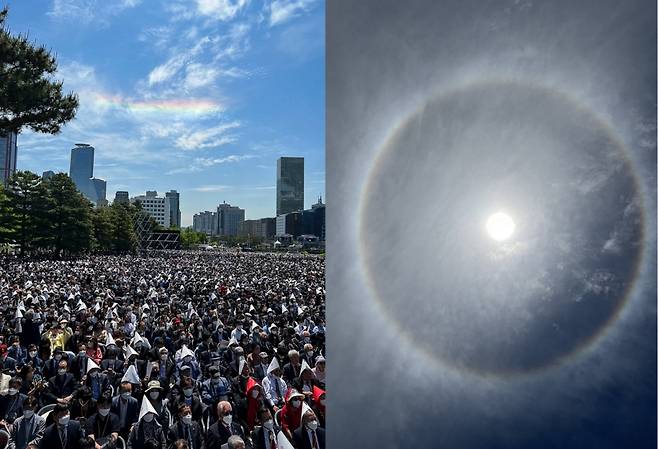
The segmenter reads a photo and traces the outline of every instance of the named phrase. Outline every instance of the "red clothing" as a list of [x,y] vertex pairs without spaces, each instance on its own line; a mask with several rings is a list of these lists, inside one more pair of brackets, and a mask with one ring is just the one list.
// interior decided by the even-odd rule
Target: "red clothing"
[[320,388],[314,385],[313,390],[313,403],[316,408],[324,414],[325,412],[325,406],[321,404],[320,399],[321,396],[326,393],[325,391]]
[[301,426],[301,419],[302,407],[301,402],[299,407],[295,408],[289,403],[294,395],[303,402],[304,396],[293,389],[289,389],[286,395],[285,404],[281,410],[280,419],[280,423],[283,430],[292,433]]
[[247,398],[247,415],[246,419],[249,430],[253,430],[257,416],[258,411],[259,407],[259,403],[258,399],[252,397],[251,393],[254,388],[258,386],[257,381],[250,376],[247,381],[245,394]]

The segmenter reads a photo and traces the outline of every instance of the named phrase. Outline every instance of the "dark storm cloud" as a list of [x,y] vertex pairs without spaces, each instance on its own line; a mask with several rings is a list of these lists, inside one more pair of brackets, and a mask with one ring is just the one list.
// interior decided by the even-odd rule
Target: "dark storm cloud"
[[[655,447],[656,412],[655,199],[656,5],[651,1],[358,1],[327,1],[327,193],[335,204],[327,226],[332,244],[327,260],[328,321],[335,330],[329,343],[336,368],[328,375],[332,391],[331,408],[337,411],[328,424],[330,447],[561,448]],[[629,243],[638,239],[637,228],[625,217],[643,206],[650,233],[644,238],[644,254],[633,296],[601,338],[561,364],[533,374],[510,376],[454,370],[431,351],[409,348],[442,345],[441,318],[413,320],[413,312],[441,313],[441,300],[424,305],[413,296],[427,279],[427,261],[400,258],[405,246],[416,248],[418,233],[394,234],[395,222],[418,220],[441,196],[430,191],[414,207],[404,204],[394,213],[368,223],[371,245],[394,250],[370,266],[383,306],[376,306],[360,262],[361,241],[357,209],[365,178],[389,131],[433,95],[463,86],[502,80],[559,91],[609,124],[628,149],[642,194],[617,204],[626,207],[610,225],[597,229],[598,257],[625,257]],[[607,270],[583,270],[578,285],[582,295],[601,294],[620,276],[629,283],[629,274],[608,265]],[[625,165],[615,158],[572,182],[583,195],[606,186]],[[390,182],[406,189],[417,155],[410,149],[408,166],[389,172]],[[409,304],[409,316],[397,322],[390,319],[390,304]],[[573,235],[561,243],[576,254],[563,257],[568,264],[582,255],[583,247],[573,246]],[[381,187],[372,192],[385,205],[391,194]],[[555,291],[555,284],[535,282],[535,288]],[[539,342],[534,340],[518,346],[529,352]],[[564,328],[579,323],[557,321]],[[395,306],[392,310],[401,317],[404,309]],[[537,353],[551,352],[537,346]]]

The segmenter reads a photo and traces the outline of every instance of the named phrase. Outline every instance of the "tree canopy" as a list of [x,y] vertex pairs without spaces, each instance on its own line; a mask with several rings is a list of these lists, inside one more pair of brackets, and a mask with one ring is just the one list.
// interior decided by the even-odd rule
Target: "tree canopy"
[[57,68],[56,58],[45,48],[29,41],[26,36],[10,34],[6,22],[8,8],[0,10],[0,135],[5,135],[9,132],[19,132],[26,127],[38,132],[53,134],[58,133],[63,125],[74,118],[79,103],[77,95],[63,92],[63,82],[53,79]]

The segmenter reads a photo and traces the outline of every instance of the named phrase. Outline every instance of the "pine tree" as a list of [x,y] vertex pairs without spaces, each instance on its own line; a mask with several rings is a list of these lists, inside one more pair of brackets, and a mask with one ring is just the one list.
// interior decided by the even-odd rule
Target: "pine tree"
[[114,237],[115,233],[114,222],[114,212],[112,208],[108,207],[94,209],[92,215],[92,219],[95,249],[99,251],[112,251],[114,248]]
[[62,82],[51,79],[58,67],[55,59],[45,47],[36,45],[23,36],[11,36],[5,22],[8,12],[6,8],[0,11],[0,135],[5,135],[9,132],[19,132],[26,127],[38,132],[57,134],[64,124],[74,118],[78,103],[76,94],[64,94]]
[[52,223],[49,219],[50,200],[43,181],[39,176],[28,171],[17,171],[8,179],[6,191],[13,217],[13,225],[8,234],[10,240],[19,245],[21,254],[36,249],[44,249],[48,247],[51,234],[50,230]]

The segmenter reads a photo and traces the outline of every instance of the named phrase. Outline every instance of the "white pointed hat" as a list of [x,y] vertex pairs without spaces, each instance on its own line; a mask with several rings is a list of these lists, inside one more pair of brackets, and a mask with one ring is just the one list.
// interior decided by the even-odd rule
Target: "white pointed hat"
[[16,313],[16,318],[22,318],[23,316],[23,314],[20,308],[17,308]]
[[254,329],[260,327],[256,322],[252,320],[252,323],[250,327],[250,331],[252,331],[252,333]]
[[111,333],[109,332],[107,332],[106,336],[106,340],[105,345],[106,347],[111,345],[115,345],[116,347],[116,343]]
[[96,369],[100,370],[101,369],[92,359],[88,358],[87,363],[87,368],[86,373],[88,374],[92,369]]
[[156,416],[159,416],[158,412],[155,410],[150,401],[145,398],[143,398],[139,416],[138,421],[141,421],[144,416],[148,413],[152,413]]
[[246,365],[246,361],[242,356],[239,361],[239,368],[238,375],[241,375],[245,365]]
[[97,312],[99,311],[101,307],[100,308],[100,303],[96,303],[93,310],[95,311],[93,312]]
[[303,420],[304,415],[308,412],[310,411],[313,412],[312,408],[305,402],[303,400],[302,403],[301,417]]
[[299,316],[303,314],[304,313],[303,306],[299,306],[297,311],[297,315]]
[[269,374],[276,369],[280,369],[280,366],[277,359],[275,358],[273,358],[270,363],[267,370],[267,374]]
[[132,345],[136,345],[139,341],[140,342],[144,343],[144,340],[136,330],[132,339],[131,342]]
[[280,449],[294,449],[294,448],[285,435],[282,431],[279,431],[277,435],[277,447]]
[[285,313],[289,311],[288,310],[284,304],[281,304],[281,313]]
[[302,359],[302,363],[300,371],[300,375],[306,370],[311,370],[311,368],[308,364],[305,359]]
[[129,382],[132,384],[138,384],[140,383],[140,379],[136,369],[134,365],[130,365],[128,369],[124,375],[121,380],[121,382]]
[[256,310],[256,309],[252,303],[249,308],[249,312],[255,312]]
[[126,359],[126,360],[130,358],[133,355],[138,355],[138,354],[130,345],[126,345],[124,349],[124,356]]
[[194,353],[185,345],[182,346],[181,352],[180,359],[184,359],[187,355],[188,356],[194,357]]

